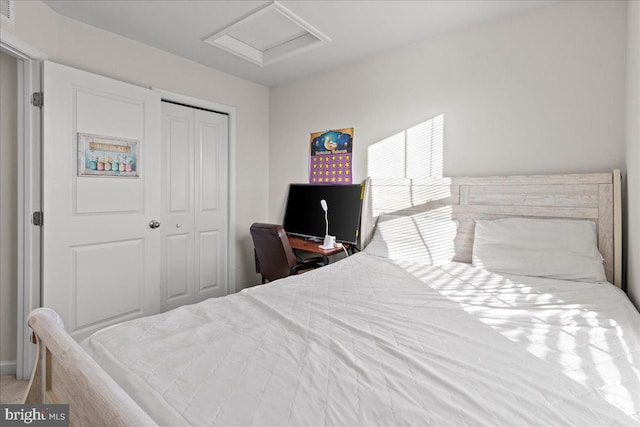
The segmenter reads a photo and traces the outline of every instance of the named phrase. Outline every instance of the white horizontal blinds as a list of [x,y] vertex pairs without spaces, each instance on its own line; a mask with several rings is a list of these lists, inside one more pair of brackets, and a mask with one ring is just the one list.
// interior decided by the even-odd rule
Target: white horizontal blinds
[[444,115],[440,115],[391,136],[369,146],[368,151],[368,175],[375,178],[443,178]]

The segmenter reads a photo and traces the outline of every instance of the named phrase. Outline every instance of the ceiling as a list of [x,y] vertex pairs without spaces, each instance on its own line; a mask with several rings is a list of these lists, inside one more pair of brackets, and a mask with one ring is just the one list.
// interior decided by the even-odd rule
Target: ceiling
[[[58,13],[88,24],[146,44],[248,80],[269,86],[280,84],[356,61],[375,54],[429,38],[467,26],[524,12],[554,2],[550,0],[455,0],[443,1],[427,0],[401,1],[364,0],[350,1],[326,1],[322,0],[290,1],[283,0],[278,3],[331,40],[313,46],[285,58],[259,65],[241,58],[204,41],[254,11],[264,7],[273,1],[231,1],[83,0],[45,0],[46,4]],[[268,25],[255,25],[266,31],[270,31]],[[254,34],[253,39],[258,40],[263,36]]]

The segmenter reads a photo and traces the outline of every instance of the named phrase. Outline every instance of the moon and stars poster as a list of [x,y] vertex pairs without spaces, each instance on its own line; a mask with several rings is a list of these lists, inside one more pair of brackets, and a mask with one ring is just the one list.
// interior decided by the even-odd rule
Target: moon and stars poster
[[340,129],[311,133],[310,139],[309,183],[314,184],[352,184],[352,158],[353,128]]

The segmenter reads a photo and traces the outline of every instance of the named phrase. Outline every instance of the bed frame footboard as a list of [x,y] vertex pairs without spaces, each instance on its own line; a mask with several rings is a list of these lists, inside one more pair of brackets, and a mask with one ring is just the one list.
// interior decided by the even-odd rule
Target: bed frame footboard
[[36,360],[24,403],[30,404],[45,403],[66,403],[70,405],[70,420],[73,425],[144,426],[153,426],[157,425],[150,417],[82,348],[64,329],[63,322],[56,312],[47,308],[37,308],[28,315],[28,323],[34,332],[33,337],[38,347]]

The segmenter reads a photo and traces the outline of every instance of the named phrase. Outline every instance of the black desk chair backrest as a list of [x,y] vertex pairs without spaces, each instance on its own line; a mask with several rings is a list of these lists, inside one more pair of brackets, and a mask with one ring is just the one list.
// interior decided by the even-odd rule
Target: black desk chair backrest
[[258,223],[254,223],[250,228],[250,232],[253,240],[260,271],[262,278],[270,281],[289,276],[292,270],[297,264],[297,260],[289,243],[288,238],[284,229],[281,225]]
[[322,265],[317,258],[307,261],[309,262],[299,263],[291,247],[286,233],[282,225],[259,223],[253,223],[250,228],[250,233],[253,239],[258,267],[258,272],[262,275],[263,283],[268,279],[269,282],[295,274],[304,269],[316,268]]

